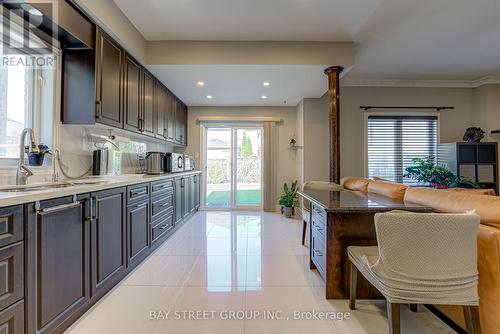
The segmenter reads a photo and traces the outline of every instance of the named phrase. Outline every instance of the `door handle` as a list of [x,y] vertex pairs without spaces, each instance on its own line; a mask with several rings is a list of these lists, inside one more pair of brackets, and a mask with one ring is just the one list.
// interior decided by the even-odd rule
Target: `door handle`
[[99,100],[97,101],[96,102],[96,118],[99,119],[102,117],[102,108],[101,101]]
[[81,203],[80,201],[76,201],[76,202],[56,206],[42,209],[40,209],[39,208],[38,213],[46,214],[44,213],[53,213],[77,207],[81,205]]

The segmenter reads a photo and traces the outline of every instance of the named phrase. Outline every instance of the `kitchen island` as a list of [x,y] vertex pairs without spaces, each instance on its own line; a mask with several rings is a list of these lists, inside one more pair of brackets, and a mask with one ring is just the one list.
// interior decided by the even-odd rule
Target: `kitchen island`
[[[410,203],[375,194],[353,191],[306,190],[299,192],[300,196],[311,203],[311,223],[309,228],[310,236],[310,268],[318,270],[326,284],[326,299],[349,299],[349,261],[347,255],[347,247],[351,245],[362,246],[372,246],[377,244],[374,222],[374,215],[379,212],[385,212],[393,210],[403,210],[417,212],[431,212],[431,208]],[[365,278],[359,277],[358,282],[357,299],[367,299],[384,298]]]

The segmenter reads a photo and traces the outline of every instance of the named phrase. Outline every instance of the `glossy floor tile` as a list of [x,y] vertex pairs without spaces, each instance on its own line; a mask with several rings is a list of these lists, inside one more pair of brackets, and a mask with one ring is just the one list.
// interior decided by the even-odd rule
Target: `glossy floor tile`
[[[66,332],[69,333],[121,333],[248,333],[253,334],[278,333],[387,333],[388,329],[384,301],[357,301],[358,310],[350,312],[346,300],[326,300],[323,281],[317,272],[309,270],[308,248],[300,245],[302,222],[271,213],[250,212],[200,212],[195,215],[167,241]],[[411,313],[407,307],[403,307],[401,314],[403,333],[454,333],[451,329],[424,308],[417,313]]]

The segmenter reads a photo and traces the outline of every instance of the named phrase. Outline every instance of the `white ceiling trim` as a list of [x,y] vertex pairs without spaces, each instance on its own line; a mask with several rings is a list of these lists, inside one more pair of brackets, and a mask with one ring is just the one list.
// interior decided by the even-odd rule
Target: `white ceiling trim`
[[341,86],[348,87],[403,87],[448,88],[476,88],[488,84],[500,84],[500,76],[488,76],[475,80],[413,80],[395,79],[391,80],[383,79],[346,79],[341,81]]

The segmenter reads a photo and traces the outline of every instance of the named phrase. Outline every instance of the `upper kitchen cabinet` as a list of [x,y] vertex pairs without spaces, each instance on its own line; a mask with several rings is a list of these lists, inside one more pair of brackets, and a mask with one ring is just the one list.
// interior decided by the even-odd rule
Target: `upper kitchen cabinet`
[[187,137],[186,139],[187,131],[187,106],[178,99],[176,99],[175,102],[175,142],[180,145],[187,146]]
[[166,139],[171,142],[174,142],[175,138],[175,97],[169,92],[167,95],[167,99],[168,111],[166,115],[166,132],[167,136]]
[[158,82],[156,86],[157,96],[157,104],[156,119],[155,134],[157,138],[166,139],[166,128],[165,123],[166,125],[167,101],[167,96],[166,98],[167,91],[165,87],[160,83]]
[[155,87],[156,81],[154,77],[147,71],[143,71],[142,78],[142,113],[141,130],[143,134],[150,136],[155,136],[155,127],[156,119],[155,115],[156,101],[156,91]]
[[98,123],[167,141],[180,146],[187,146],[187,107],[174,94],[99,27],[95,27],[95,47],[63,50],[63,66],[62,113],[61,117],[63,124],[93,124]]
[[124,52],[117,43],[116,43],[100,29],[97,29],[96,42],[96,121],[103,124],[120,128],[123,126],[122,99],[123,71]]
[[137,63],[127,55],[125,62],[125,92],[124,115],[124,128],[134,132],[140,133],[142,129],[142,112],[141,89],[142,73],[140,65]]

